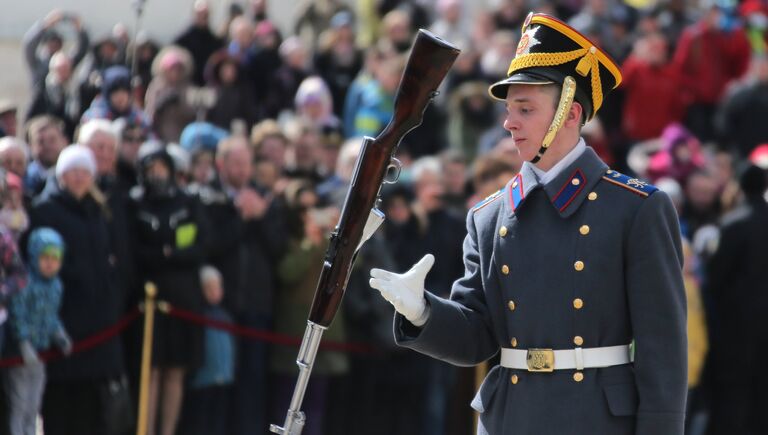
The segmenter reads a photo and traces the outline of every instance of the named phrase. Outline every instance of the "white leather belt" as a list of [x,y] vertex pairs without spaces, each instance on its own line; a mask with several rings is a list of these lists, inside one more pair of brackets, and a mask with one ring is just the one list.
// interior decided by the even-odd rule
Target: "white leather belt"
[[562,350],[542,349],[518,349],[502,348],[500,365],[507,368],[526,370],[534,372],[550,372],[554,370],[571,369],[582,370],[586,368],[599,368],[625,364],[633,362],[633,358],[630,354],[630,345],[620,345],[607,347],[587,348],[580,348]]

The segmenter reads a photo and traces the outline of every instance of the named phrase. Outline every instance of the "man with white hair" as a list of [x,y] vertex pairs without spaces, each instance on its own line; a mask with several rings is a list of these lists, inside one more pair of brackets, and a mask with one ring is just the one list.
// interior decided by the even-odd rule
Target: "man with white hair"
[[0,138],[0,166],[7,171],[12,173],[23,179],[25,175],[29,157],[28,146],[23,140],[13,137]]
[[83,124],[78,133],[77,143],[84,145],[90,148],[94,155],[96,160],[97,172],[97,179],[108,178],[113,178],[116,172],[117,146],[117,135],[112,122],[105,119],[93,119]]

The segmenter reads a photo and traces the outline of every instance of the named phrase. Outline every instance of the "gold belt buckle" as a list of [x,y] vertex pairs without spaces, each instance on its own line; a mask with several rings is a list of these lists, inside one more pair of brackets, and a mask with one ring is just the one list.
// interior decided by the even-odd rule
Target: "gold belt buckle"
[[529,372],[554,372],[554,351],[551,349],[544,349],[534,348],[532,349],[528,349],[527,354],[526,361]]

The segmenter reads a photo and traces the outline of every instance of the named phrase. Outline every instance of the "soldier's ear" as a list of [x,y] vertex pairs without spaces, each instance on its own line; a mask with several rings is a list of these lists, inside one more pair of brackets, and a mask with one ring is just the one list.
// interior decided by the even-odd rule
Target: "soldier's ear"
[[574,100],[567,114],[565,123],[568,125],[574,124],[575,125],[581,125],[583,116],[583,109],[580,103]]

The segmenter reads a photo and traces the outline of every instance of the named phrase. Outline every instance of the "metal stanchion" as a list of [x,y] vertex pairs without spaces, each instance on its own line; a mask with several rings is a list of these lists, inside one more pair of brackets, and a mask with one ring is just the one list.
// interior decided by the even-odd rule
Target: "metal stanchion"
[[[479,364],[475,368],[475,391],[479,391],[480,388],[484,379],[488,373],[489,370],[488,365],[488,360]],[[477,433],[479,414],[477,411],[473,411],[473,416],[474,428],[473,433]]]
[[139,402],[138,407],[137,435],[146,435],[147,429],[148,404],[151,370],[151,358],[153,338],[153,325],[157,291],[156,287],[153,283],[149,282],[145,284],[144,323],[144,328],[141,365],[140,386]]

